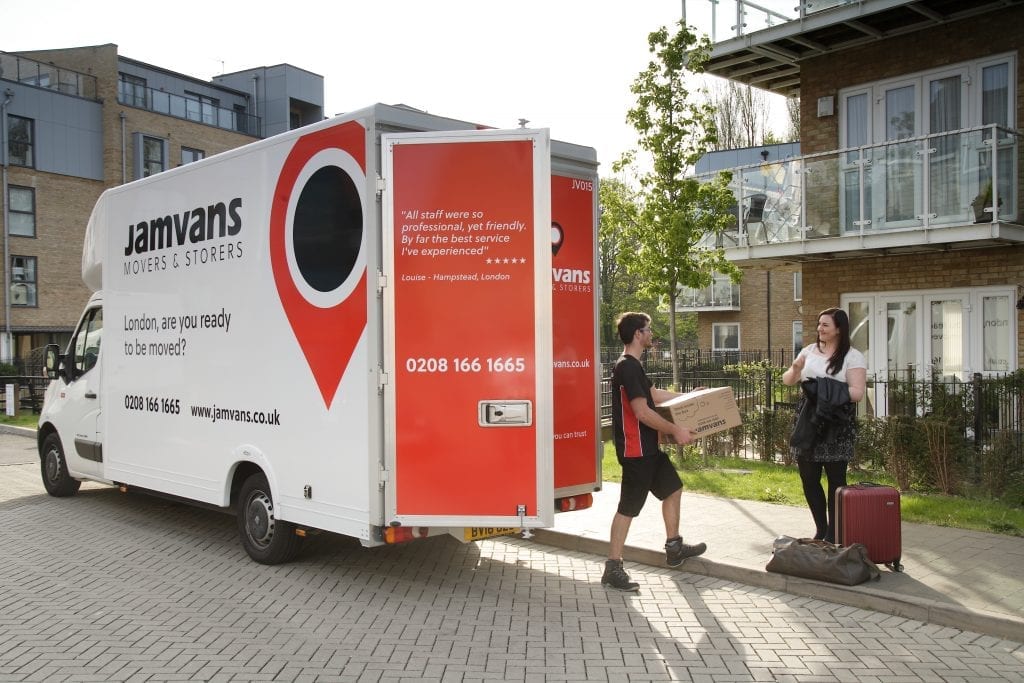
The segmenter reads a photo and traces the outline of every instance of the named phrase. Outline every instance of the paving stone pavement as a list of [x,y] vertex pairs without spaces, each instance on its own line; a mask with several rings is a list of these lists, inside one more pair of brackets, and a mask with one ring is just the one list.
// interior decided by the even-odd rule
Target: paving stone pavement
[[394,547],[364,549],[355,541],[328,534],[311,538],[297,562],[270,568],[251,562],[240,547],[232,516],[88,483],[76,497],[55,500],[43,492],[36,463],[0,466],[0,681],[358,681],[625,681],[937,681],[1024,680],[1024,644],[981,634],[695,574],[627,562],[627,568],[643,589],[634,595],[601,587],[602,557],[510,537],[464,545],[443,536]]

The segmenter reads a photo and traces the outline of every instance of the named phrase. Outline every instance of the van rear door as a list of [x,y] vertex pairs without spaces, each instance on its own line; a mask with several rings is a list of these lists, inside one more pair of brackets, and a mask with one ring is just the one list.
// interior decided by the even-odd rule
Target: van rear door
[[550,142],[547,130],[520,129],[382,135],[384,265],[385,461],[385,523],[400,526],[539,527],[553,524],[553,450],[550,198]]

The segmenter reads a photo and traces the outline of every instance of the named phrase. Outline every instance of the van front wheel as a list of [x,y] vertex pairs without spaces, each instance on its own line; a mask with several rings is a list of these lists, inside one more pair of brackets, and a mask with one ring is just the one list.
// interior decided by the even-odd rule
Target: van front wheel
[[267,478],[261,472],[248,477],[243,484],[237,499],[237,518],[239,531],[244,548],[252,559],[262,564],[272,565],[286,562],[294,558],[300,549],[302,538],[295,534],[296,528],[294,524],[280,520],[275,518],[275,508]]
[[41,473],[44,486],[46,490],[51,496],[60,497],[67,497],[73,495],[79,490],[81,482],[73,478],[69,473],[59,436],[55,433],[51,433],[45,438],[41,452]]

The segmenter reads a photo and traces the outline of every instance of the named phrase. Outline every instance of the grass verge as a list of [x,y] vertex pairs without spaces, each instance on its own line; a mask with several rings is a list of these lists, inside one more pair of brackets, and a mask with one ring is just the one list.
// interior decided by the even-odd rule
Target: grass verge
[[34,414],[28,413],[30,414],[22,414],[15,417],[11,417],[6,415],[0,415],[0,424],[11,425],[21,427],[25,427],[34,429],[38,427],[39,416]]
[[[704,460],[686,459],[680,469],[687,491],[734,499],[758,501],[795,506],[806,505],[796,467],[736,458],[713,458],[705,465]],[[902,492],[901,497],[901,512],[903,521],[1019,536],[1024,536],[1024,509],[999,500],[912,492]],[[616,460],[613,443],[605,442],[602,470],[604,481],[620,482],[621,470]],[[847,476],[850,483],[866,481],[892,485],[892,480],[882,474],[851,470]]]

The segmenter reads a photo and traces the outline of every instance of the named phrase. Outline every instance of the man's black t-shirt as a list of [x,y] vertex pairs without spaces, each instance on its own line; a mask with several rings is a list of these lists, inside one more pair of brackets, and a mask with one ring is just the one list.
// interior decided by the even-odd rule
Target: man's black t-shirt
[[633,412],[630,401],[636,398],[644,398],[651,409],[655,408],[651,392],[652,383],[647,376],[639,360],[627,354],[623,354],[617,361],[612,372],[612,419],[616,453],[620,461],[627,458],[637,458],[656,453],[659,449],[659,436],[658,432],[640,421]]

